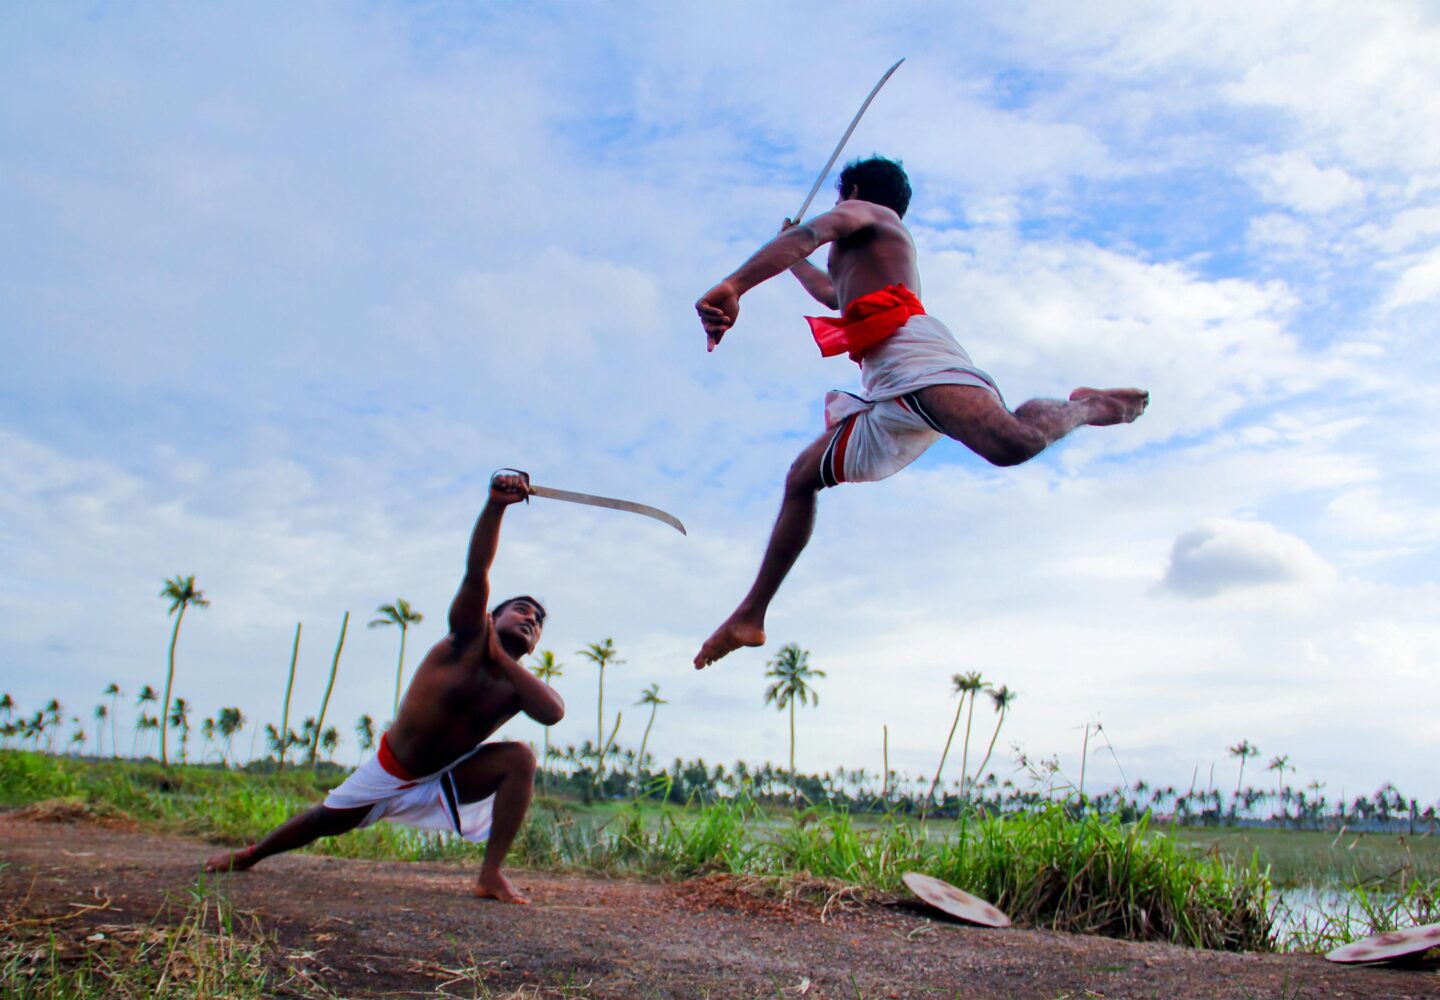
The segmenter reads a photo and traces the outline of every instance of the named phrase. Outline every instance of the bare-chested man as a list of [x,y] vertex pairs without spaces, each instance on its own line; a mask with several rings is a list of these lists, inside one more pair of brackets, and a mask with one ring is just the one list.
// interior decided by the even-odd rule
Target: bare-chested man
[[[788,472],[781,509],[754,584],[735,610],[705,642],[693,662],[698,670],[742,646],[763,645],[767,607],[811,536],[819,490],[845,482],[877,481],[906,467],[942,436],[952,437],[997,466],[1021,464],[1079,426],[1129,423],[1145,410],[1149,394],[1141,390],[1076,388],[1067,401],[1036,399],[1008,411],[991,376],[977,368],[946,327],[923,311],[914,242],[901,220],[911,199],[909,181],[899,163],[877,157],[847,165],[837,186],[841,196],[834,209],[798,226],[789,226],[695,304],[712,352],[738,318],[740,296],[759,284],[789,269],[812,297],[831,309],[845,308],[840,318],[809,318],[813,334],[824,356],[846,353],[860,364],[865,396],[833,391],[826,398],[826,432],[801,453]],[[831,244],[827,273],[808,263],[808,257],[824,244]]]
[[295,816],[251,846],[209,858],[206,871],[243,870],[274,854],[297,849],[321,837],[336,836],[383,819],[429,829],[447,830],[473,841],[488,841],[474,890],[476,896],[516,903],[528,902],[500,870],[531,800],[537,760],[528,745],[518,742],[482,742],[520,711],[548,727],[560,721],[565,711],[560,695],[516,662],[536,648],[546,613],[537,601],[529,596],[509,598],[487,614],[490,568],[496,553],[504,508],[528,496],[527,484],[522,476],[496,474],[472,535],[464,577],[449,613],[450,633],[427,652],[404,696],[395,722],[381,739],[377,755],[359,768],[321,804]]

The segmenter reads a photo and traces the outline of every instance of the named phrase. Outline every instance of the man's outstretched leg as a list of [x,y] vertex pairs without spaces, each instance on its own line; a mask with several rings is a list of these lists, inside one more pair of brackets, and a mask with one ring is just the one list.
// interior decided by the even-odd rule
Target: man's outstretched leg
[[320,805],[292,817],[256,843],[244,848],[214,855],[207,860],[204,866],[206,872],[238,871],[248,869],[267,857],[303,847],[322,837],[337,836],[357,828],[371,810],[369,806],[352,809],[331,809]]
[[502,873],[501,866],[520,828],[532,798],[536,764],[534,752],[525,743],[501,742],[485,746],[453,772],[461,803],[476,802],[494,795],[492,825],[474,890],[476,897],[491,898],[504,902],[525,904],[529,902]]
[[705,642],[694,660],[695,669],[700,669],[743,646],[761,646],[766,640],[764,627],[766,612],[779,587],[808,542],[814,526],[817,496],[823,485],[820,470],[823,454],[834,432],[828,431],[799,454],[787,475],[782,505],[754,584],[737,608]]
[[1132,422],[1144,412],[1150,398],[1145,390],[1076,388],[1067,400],[1037,399],[1024,403],[1012,413],[989,390],[967,385],[942,385],[925,388],[916,393],[925,412],[924,416],[950,437],[956,439],[995,465],[1010,466],[1025,462],[1080,426],[1105,426]]

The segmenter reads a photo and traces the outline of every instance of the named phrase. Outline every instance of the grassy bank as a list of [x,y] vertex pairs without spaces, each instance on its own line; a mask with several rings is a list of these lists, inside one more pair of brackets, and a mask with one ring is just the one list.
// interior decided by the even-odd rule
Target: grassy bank
[[[903,817],[858,825],[843,811],[767,812],[742,799],[700,807],[652,806],[594,809],[554,801],[538,803],[511,856],[516,865],[683,878],[716,871],[777,878],[802,875],[883,892],[899,892],[904,871],[924,871],[978,893],[1031,926],[1235,950],[1264,950],[1284,945],[1275,934],[1276,903],[1271,882],[1253,854],[1242,859],[1224,850],[1196,851],[1140,823],[1090,817],[1072,818],[1057,804],[1024,815],[920,824]],[[302,769],[265,777],[207,767],[161,767],[153,763],[85,761],[10,751],[0,752],[0,805],[14,807],[62,801],[93,816],[123,818],[151,829],[237,844],[253,839],[294,812],[319,800],[329,783]],[[384,860],[478,860],[480,848],[449,837],[384,824],[315,845],[316,853]]]

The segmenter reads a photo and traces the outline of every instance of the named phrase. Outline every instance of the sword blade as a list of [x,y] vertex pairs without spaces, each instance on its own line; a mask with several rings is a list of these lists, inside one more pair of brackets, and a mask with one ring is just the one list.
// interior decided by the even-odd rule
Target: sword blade
[[837,160],[862,117],[879,91],[906,59],[902,58],[889,68],[875,85],[853,118],[816,180],[799,211],[791,221],[798,225],[826,177]]
[[659,520],[675,528],[683,534],[688,534],[682,522],[671,514],[657,508],[635,502],[540,486],[530,485],[529,489],[530,495],[575,503],[635,513]]

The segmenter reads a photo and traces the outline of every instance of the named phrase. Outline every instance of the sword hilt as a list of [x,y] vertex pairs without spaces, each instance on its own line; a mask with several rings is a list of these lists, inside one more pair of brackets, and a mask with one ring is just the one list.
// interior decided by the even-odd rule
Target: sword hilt
[[506,467],[498,469],[493,473],[490,480],[490,486],[494,488],[496,479],[503,474],[513,474],[521,477],[526,488],[526,494],[524,502],[529,503],[530,499],[529,489],[530,483],[529,473],[513,468]]

